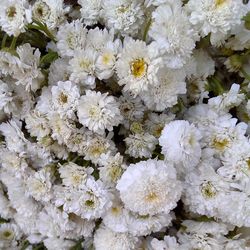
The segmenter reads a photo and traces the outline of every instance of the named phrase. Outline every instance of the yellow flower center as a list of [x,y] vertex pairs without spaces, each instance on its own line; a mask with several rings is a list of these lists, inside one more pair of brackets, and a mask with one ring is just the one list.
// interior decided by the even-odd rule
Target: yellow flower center
[[112,60],[113,62],[114,56],[110,53],[105,53],[104,55],[103,53],[102,60],[102,61],[104,65],[108,65]]
[[116,182],[121,176],[123,171],[122,172],[122,168],[118,166],[113,166],[110,170],[109,174],[112,181]]
[[246,161],[249,171],[250,169],[250,159],[249,157]]
[[17,12],[16,11],[16,10],[15,6],[10,6],[6,11],[7,18],[8,17],[11,21],[15,16]]
[[143,77],[145,75],[147,68],[147,64],[143,58],[139,58],[141,59],[135,59],[135,60],[131,62],[131,66],[130,67],[132,75],[137,78]]
[[145,198],[146,201],[149,202],[153,202],[157,200],[158,200],[158,195],[154,192],[150,192]]
[[130,131],[133,133],[138,134],[143,133],[144,129],[143,131],[143,127],[141,123],[137,122],[133,122],[130,127]]
[[218,7],[219,7],[224,4],[227,0],[215,0],[215,6]]
[[212,184],[212,183],[208,181],[208,182],[202,185],[201,191],[203,196],[207,199],[214,198],[212,197],[216,196],[216,192],[217,193],[215,188]]
[[74,49],[75,45],[74,47],[75,43],[74,34],[71,32],[69,32],[68,36],[67,34],[67,38],[66,41],[67,39],[67,43],[69,47],[69,48]]
[[117,215],[119,215],[121,210],[119,207],[112,207],[111,212],[112,210],[112,214]]
[[82,59],[79,63],[80,68],[85,69],[86,69],[90,68],[91,64],[91,62],[90,61],[86,59]]
[[94,208],[95,202],[92,200],[86,200],[85,203],[86,206],[89,207]]
[[9,240],[13,239],[14,235],[12,231],[8,230],[4,230],[6,231],[3,231],[1,239],[2,238],[5,240]]
[[63,104],[67,103],[68,99],[68,97],[69,96],[65,95],[62,91],[59,96],[59,102]]
[[73,183],[76,184],[80,184],[81,180],[81,176],[77,175],[78,174],[73,174],[72,179]]
[[94,119],[97,119],[101,117],[101,111],[99,107],[97,106],[92,105],[94,106],[90,107],[89,112],[89,116]]
[[163,129],[163,125],[157,125],[157,126],[153,132],[153,135],[156,137],[160,137],[161,133]]
[[36,2],[36,3],[33,8],[33,14],[36,19],[41,20],[45,20],[48,15],[49,15],[50,11],[50,10],[49,6],[45,3],[40,1],[41,2]]
[[100,156],[103,152],[104,154],[106,150],[104,146],[105,145],[100,144],[102,143],[96,143],[98,144],[91,145],[89,148],[88,152],[95,157],[96,157]]
[[220,151],[222,151],[228,146],[229,142],[229,140],[227,139],[218,139],[216,138],[214,139],[212,144],[214,148]]
[[38,180],[34,181],[34,186],[33,186],[35,191],[42,193],[45,191],[45,184],[40,181],[41,180]]
[[128,11],[129,7],[130,6],[126,6],[122,5],[118,7],[117,10],[118,13],[124,13]]

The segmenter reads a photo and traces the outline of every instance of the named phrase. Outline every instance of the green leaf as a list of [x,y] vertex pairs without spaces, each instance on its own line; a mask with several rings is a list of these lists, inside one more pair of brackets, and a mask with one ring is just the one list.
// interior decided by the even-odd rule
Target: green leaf
[[25,240],[22,244],[21,249],[19,250],[25,250],[30,244],[28,240]]
[[34,245],[32,248],[32,250],[46,250],[47,249],[44,245],[43,243],[39,243],[41,244]]
[[209,86],[208,85],[208,90],[213,92],[216,96],[218,95],[222,95],[224,92],[224,88],[223,88],[221,83],[219,79],[215,76],[212,76],[208,78],[208,82]]
[[58,59],[59,56],[58,53],[51,50],[49,50],[49,52],[40,59],[40,66],[43,68],[48,67],[51,63],[57,59]]
[[214,219],[210,217],[208,217],[204,215],[199,217],[196,219],[196,221],[201,222],[210,222],[214,221]]
[[7,223],[10,221],[0,217],[0,224]]
[[82,250],[83,248],[82,247],[82,243],[84,240],[85,239],[81,239],[76,243],[77,244],[69,249],[72,250]]
[[37,30],[41,32],[44,32],[48,38],[49,37],[53,42],[56,42],[56,40],[54,36],[48,28],[47,25],[42,23],[42,22],[35,20],[34,19],[32,24],[30,24],[26,25],[26,29],[28,30],[32,29]]
[[245,28],[249,30],[250,30],[250,11],[246,14],[247,15],[242,18],[245,22]]

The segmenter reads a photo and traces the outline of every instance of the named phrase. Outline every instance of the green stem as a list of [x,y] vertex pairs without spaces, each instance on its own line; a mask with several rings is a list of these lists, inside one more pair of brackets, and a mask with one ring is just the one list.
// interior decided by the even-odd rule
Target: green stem
[[1,48],[4,48],[6,44],[6,41],[8,37],[8,36],[5,32],[3,39],[1,43]]
[[209,87],[210,91],[212,91],[217,95],[222,95],[224,93],[224,89],[221,84],[221,83],[217,77],[213,76],[212,77],[211,76],[209,80],[208,78]]
[[145,27],[145,29],[143,35],[143,41],[146,41],[147,36],[152,20],[151,18],[150,18],[147,23]]
[[246,79],[250,81],[250,75],[242,68],[241,67],[240,71]]
[[39,31],[43,31],[47,36],[48,37],[54,42],[56,42],[56,40],[54,36],[49,30],[46,25],[43,24],[37,21],[35,21],[33,22],[37,25],[32,24],[28,24],[27,27],[29,29],[34,29]]
[[14,36],[11,43],[10,48],[12,50],[16,49],[15,48],[16,43],[17,39],[18,38]]
[[56,40],[52,33],[46,28],[48,27],[45,27],[41,28],[42,32],[43,30],[45,34],[54,42],[56,42]]

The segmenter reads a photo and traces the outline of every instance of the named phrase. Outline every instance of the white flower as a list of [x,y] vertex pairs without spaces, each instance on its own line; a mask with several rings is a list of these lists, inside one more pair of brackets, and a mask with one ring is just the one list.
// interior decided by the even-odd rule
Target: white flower
[[3,109],[5,111],[6,108],[4,107],[6,106],[11,102],[13,98],[12,96],[12,92],[8,84],[4,82],[1,79],[0,81],[0,109]]
[[121,46],[121,42],[119,38],[114,40],[114,34],[113,30],[107,31],[106,29],[102,30],[101,30],[97,28],[89,30],[87,37],[87,46],[88,48],[92,48],[98,52],[98,57],[96,63],[96,73],[97,77],[101,80],[110,78],[113,74],[115,69],[115,64],[117,59],[117,55],[120,50]]
[[78,165],[72,162],[70,162],[61,166],[60,166],[59,170],[60,176],[62,180],[63,185],[74,188],[80,188],[82,184],[83,185],[84,185],[86,181],[88,176],[93,172],[93,169],[91,168],[85,168]]
[[61,117],[67,117],[71,118],[74,117],[74,113],[76,110],[80,96],[80,92],[78,87],[70,81],[63,82],[59,81],[56,85],[52,86],[51,90],[52,96],[52,103],[54,110],[55,110],[59,113]]
[[18,243],[17,242],[22,236],[21,230],[20,229],[16,224],[12,223],[2,223],[4,224],[0,224],[0,247],[3,249],[16,249]]
[[158,214],[154,215],[140,215],[137,213],[133,213],[124,207],[123,203],[119,200],[119,195],[115,193],[117,195],[113,201],[112,199],[112,207],[104,214],[103,221],[104,225],[113,231],[119,233],[129,233],[134,236],[142,236],[150,234],[152,232],[156,232],[169,225],[172,219],[172,215],[163,213]]
[[44,79],[44,77],[39,66],[40,58],[40,54],[41,54],[39,50],[31,47],[29,43],[19,46],[16,50],[20,60],[20,66],[14,70],[13,78],[17,79],[16,84],[19,85],[24,85],[26,90],[28,91],[30,90],[35,91],[40,87],[41,83]]
[[8,52],[4,51],[0,51],[0,70],[1,74],[7,75],[10,74],[12,75],[14,71],[20,67],[21,65],[21,63],[18,57],[15,56]]
[[89,178],[84,185],[81,185],[81,189],[72,191],[68,194],[70,194],[69,198],[64,196],[64,199],[67,198],[64,207],[65,211],[70,213],[74,213],[79,216],[88,220],[92,219],[96,219],[101,217],[111,205],[110,196],[109,192],[105,188],[103,184],[100,180],[96,181]]
[[11,151],[20,153],[24,152],[25,142],[27,142],[22,131],[21,130],[21,122],[15,119],[13,119],[9,121],[10,122],[0,124],[0,132],[5,136],[5,140],[7,148]]
[[26,172],[28,169],[28,164],[25,158],[20,155],[19,155],[4,148],[0,148],[1,158],[1,165],[4,169],[12,174],[13,174],[18,178],[22,177],[20,176],[25,176]]
[[70,137],[64,139],[64,143],[67,147],[70,152],[76,152],[80,155],[84,155],[84,148],[86,144],[86,138],[87,140],[86,131],[83,127],[80,129],[75,129],[70,135]]
[[[73,124],[71,120],[65,118],[61,118],[58,113],[52,113],[52,114],[49,118],[49,123],[52,131],[51,136],[54,140],[57,140],[59,144],[63,144],[68,140],[75,129],[75,125]],[[46,138],[49,139],[51,138],[49,137],[45,137],[44,139],[46,140]]]
[[25,25],[28,24],[31,20],[31,10],[30,12],[29,6],[26,0],[19,0],[21,1],[13,0],[3,0],[1,4],[0,11],[0,25],[3,31],[5,31],[9,36],[13,36],[12,35],[16,37],[21,33],[25,32]]
[[64,4],[63,0],[56,0],[58,1],[50,0],[37,0],[39,1],[35,1],[32,7],[32,18],[46,24],[47,25],[49,29],[54,29],[60,25],[65,19],[65,14],[69,12],[70,7],[65,7]]
[[[191,75],[193,75],[192,76],[191,80],[193,78],[195,79],[200,78],[205,80],[208,76],[213,75],[215,71],[215,63],[214,61],[205,50],[199,49],[200,50],[195,50],[193,51],[194,65],[194,70]],[[185,66],[187,66],[186,64]]]
[[186,7],[190,15],[189,20],[200,33],[202,37],[207,36],[211,31],[211,38],[210,38],[212,45],[218,45],[222,42],[227,38],[227,34],[230,33],[230,30],[240,25],[242,17],[247,13],[247,9],[244,5],[241,0],[205,0],[197,2],[196,0],[192,0],[187,3]]
[[143,236],[151,234],[152,232],[156,232],[160,231],[165,227],[169,226],[171,222],[172,218],[171,214],[161,213],[153,215],[141,215],[136,213],[132,213],[130,212],[127,221],[128,219],[128,232],[135,236]]
[[107,27],[111,29],[112,28],[117,32],[121,33],[123,35],[136,35],[144,20],[144,11],[142,2],[138,0],[104,0],[106,1],[102,1],[102,9],[103,7],[102,14],[103,18]]
[[27,238],[31,244],[35,243],[39,243],[42,239],[42,237],[39,233],[38,235],[38,231],[36,227],[36,222],[38,218],[38,211],[34,211],[33,215],[25,216],[19,213],[16,213],[14,216],[14,220],[15,220],[17,224],[25,235],[29,235]]
[[57,35],[57,39],[58,41],[56,45],[58,49],[61,56],[73,56],[76,49],[80,49],[78,50],[84,49],[84,48],[86,41],[87,30],[83,27],[83,24],[79,21],[81,20],[77,20],[70,23],[67,23],[60,26]]
[[51,86],[47,87],[43,87],[42,90],[41,95],[38,97],[36,107],[37,111],[44,115],[48,115],[48,114],[52,113],[53,110],[52,105],[52,99],[51,90]]
[[245,26],[243,21],[240,26],[235,29],[232,33],[235,35],[229,38],[227,44],[226,42],[226,47],[235,50],[244,50],[245,48],[249,48],[250,44],[250,32]]
[[150,133],[138,133],[134,134],[131,134],[126,138],[124,140],[126,144],[126,149],[125,153],[128,154],[133,157],[138,158],[146,157],[148,158],[152,156],[152,153],[156,146],[158,142],[158,141],[154,136],[149,134]]
[[100,17],[101,6],[102,0],[78,0],[78,4],[82,5],[81,6],[80,12],[81,10],[81,16],[83,20],[86,25],[93,25],[97,23]]
[[33,165],[31,166],[36,166],[36,168],[43,167],[53,162],[52,156],[50,152],[46,148],[39,144],[35,143],[27,143],[26,154],[27,156],[25,157],[29,158],[29,162]]
[[238,121],[235,117],[230,119],[220,121],[216,121],[216,123],[211,125],[205,130],[203,131],[204,135],[202,139],[202,143],[203,143],[209,147],[213,148],[217,154],[222,155],[225,151],[226,150],[232,147],[234,143],[239,143],[243,140],[245,140],[245,136],[244,136],[246,132],[247,126],[248,125],[243,122],[237,123]]
[[123,158],[120,154],[120,153],[115,154],[117,155],[112,156],[108,154],[104,155],[101,155],[101,159],[102,167],[99,168],[100,179],[108,186],[110,187],[114,187],[126,168],[126,166],[123,160]]
[[205,50],[200,49],[198,50],[194,50],[193,53],[193,57],[188,61],[184,67],[186,71],[188,80],[187,88],[188,90],[188,96],[191,102],[197,102],[198,99],[200,103],[205,98],[209,98],[208,94],[207,85],[207,77],[214,74],[215,70],[215,63],[214,61],[208,54]]
[[1,171],[0,176],[0,178],[2,182],[7,188],[8,198],[10,202],[11,207],[15,209],[17,213],[23,216],[27,216],[28,217],[33,215],[34,214],[38,213],[40,205],[39,203],[35,202],[36,201],[32,198],[25,195],[26,191],[25,187],[25,183],[24,179],[19,178],[19,179],[16,178],[12,175],[5,171]]
[[229,228],[227,228],[225,224],[219,224],[215,222],[197,222],[189,220],[187,220],[182,223],[185,228],[184,230],[180,230],[178,233],[178,240],[181,244],[181,249],[212,249],[221,250],[225,249],[224,244],[226,243],[227,239],[224,235],[228,234]]
[[61,238],[67,237],[68,233],[72,230],[74,229],[74,227],[73,223],[69,221],[69,216],[63,211],[48,203],[38,215],[38,217],[36,221],[36,226],[39,233],[44,237],[63,237]]
[[176,173],[173,167],[169,165],[166,165],[163,161],[151,160],[146,161],[142,161],[136,164],[131,164],[124,173],[116,186],[120,193],[121,200],[124,202],[126,208],[141,215],[154,215],[158,213],[164,213],[168,214],[175,206],[180,197],[182,188],[180,182],[176,178]]
[[6,110],[5,110],[7,114],[12,114],[12,116],[18,119],[25,119],[25,117],[33,108],[34,103],[34,99],[31,93],[32,92],[27,92],[23,87],[22,85],[17,86],[14,81],[12,82],[9,82],[9,84],[11,83],[11,87],[13,87],[12,96],[12,101],[5,106]]
[[98,56],[97,52],[92,49],[89,49],[85,50],[75,51],[74,56],[69,62],[69,68],[71,72],[70,78],[69,79],[73,82],[79,83],[90,88],[94,88],[95,86],[95,72],[97,56]]
[[125,92],[119,97],[119,101],[120,105],[119,108],[121,113],[124,118],[123,123],[126,128],[129,128],[129,123],[132,121],[140,121],[143,117],[145,109],[145,107],[142,102],[140,97],[139,96],[135,97],[130,93],[129,92]]
[[149,32],[150,37],[152,37],[156,42],[164,56],[164,60],[167,67],[172,68],[181,68],[185,64],[187,60],[191,55],[192,51],[195,47],[195,43],[198,39],[197,35],[194,30],[193,30],[186,14],[181,8],[179,4],[175,1],[171,4],[160,5],[152,14],[153,20]]
[[188,109],[185,115],[185,119],[192,123],[197,127],[203,132],[206,132],[208,127],[212,126],[217,125],[217,126],[221,124],[233,123],[234,124],[235,119],[230,119],[232,118],[231,114],[227,113],[219,113],[214,110],[207,104],[200,104],[193,106]]
[[111,250],[109,249],[116,250],[134,250],[138,249],[138,238],[134,237],[128,233],[116,233],[102,225],[95,233],[94,238],[94,246],[96,250]]
[[151,239],[150,244],[152,250],[177,250],[181,249],[179,245],[179,243],[177,243],[176,237],[166,236],[165,235],[164,240],[159,240],[155,238]]
[[11,219],[13,217],[14,213],[14,208],[13,210],[8,199],[4,193],[3,190],[2,185],[0,185],[0,216],[5,219]]
[[84,149],[85,156],[84,159],[87,160],[91,160],[93,164],[98,164],[102,165],[100,156],[103,154],[112,154],[116,152],[116,150],[114,142],[110,139],[109,135],[106,137],[94,134],[88,134],[87,137]]
[[[178,168],[178,172],[188,171],[190,169],[195,167],[198,163],[200,159],[201,153],[201,146],[199,142],[201,138],[201,135],[199,131],[194,125],[190,125],[187,121],[181,120],[177,120],[171,122],[165,126],[159,139],[159,142],[162,147],[162,151],[166,158],[166,160],[175,163],[177,168]],[[185,169],[180,169],[182,165]]]
[[171,113],[166,113],[168,114],[163,113],[159,115],[156,113],[151,113],[148,115],[148,119],[145,122],[146,131],[147,131],[151,134],[157,138],[159,138],[165,125],[171,122],[175,117],[175,115]]
[[49,250],[59,249],[62,250],[67,250],[75,246],[76,243],[74,241],[60,238],[53,238],[50,237],[43,240],[45,247]]
[[113,30],[107,30],[106,28],[102,29],[101,29],[97,27],[96,28],[88,30],[86,42],[86,49],[92,49],[98,53],[102,52],[109,43],[114,41],[114,34]]
[[157,111],[162,111],[167,108],[174,106],[177,102],[178,98],[178,95],[186,93],[186,89],[185,76],[184,72],[180,70],[171,70],[167,68],[161,68],[157,75],[158,81],[158,85],[154,85],[150,86],[148,90],[141,92],[140,95],[145,104],[149,109]]
[[65,81],[69,80],[70,74],[68,67],[69,66],[68,61],[68,59],[62,58],[58,58],[58,59],[51,63],[49,70],[48,81],[49,85],[53,85],[60,81]]
[[51,173],[47,170],[43,168],[39,171],[36,172],[28,177],[27,182],[27,187],[28,191],[27,193],[31,195],[33,197],[38,201],[42,201],[47,202],[52,198],[51,188],[52,190],[52,180]]
[[161,65],[161,59],[157,57],[157,53],[153,45],[149,45],[147,46],[145,42],[138,40],[134,40],[130,38],[124,39],[124,47],[122,51],[119,55],[119,58],[116,64],[116,69],[119,81],[118,82],[119,85],[125,85],[124,88],[125,91],[131,91],[135,96],[145,90],[148,90],[150,85],[154,86],[157,85],[157,74],[158,70]]
[[80,100],[77,112],[79,118],[79,122],[90,129],[90,130],[99,134],[104,134],[106,128],[109,132],[113,130],[113,126],[118,126],[122,120],[122,116],[120,115],[119,104],[112,96],[108,96],[108,93],[102,94],[98,92],[87,90],[85,95],[82,96]]
[[[210,166],[208,162],[205,162],[200,165],[198,169],[188,174],[186,178],[184,186],[184,191],[185,189],[183,200],[185,205],[193,212],[210,217],[214,216],[218,217],[218,209],[220,208],[224,209],[227,198],[226,196],[229,190],[229,184],[222,177],[215,173],[215,170]],[[225,214],[224,215],[224,219],[226,219]]]
[[42,114],[41,114],[36,110],[35,109],[33,110],[25,116],[26,128],[32,137],[33,135],[39,139],[46,136],[50,134],[51,130],[50,128],[48,119]]
[[240,93],[240,85],[238,84],[232,84],[232,85],[228,93],[223,93],[223,94],[209,99],[208,103],[211,108],[217,110],[215,111],[227,112],[232,108],[239,105],[245,99],[245,95]]
[[115,191],[113,196],[112,197],[112,205],[103,216],[103,222],[105,226],[115,232],[120,233],[125,233],[129,231],[128,227],[129,211],[128,209],[124,208],[124,204],[121,201],[119,197],[119,193],[116,191]]
[[248,183],[249,182],[250,170],[250,145],[249,140],[245,139],[244,141],[243,137],[238,143],[233,143],[232,147],[228,148],[222,156],[221,158],[222,162],[223,165],[218,168],[217,173],[225,178],[229,181],[240,181]]

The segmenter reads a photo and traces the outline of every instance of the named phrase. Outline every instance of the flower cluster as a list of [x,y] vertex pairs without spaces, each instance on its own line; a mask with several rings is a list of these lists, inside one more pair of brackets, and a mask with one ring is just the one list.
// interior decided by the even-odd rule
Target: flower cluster
[[22,250],[41,249],[56,250],[90,249],[103,250],[192,250],[196,249],[213,250],[250,250],[250,14],[250,2],[239,0],[68,0],[2,0],[0,7],[1,46],[0,55],[0,249]]

